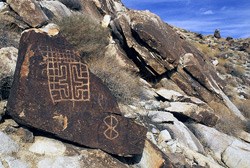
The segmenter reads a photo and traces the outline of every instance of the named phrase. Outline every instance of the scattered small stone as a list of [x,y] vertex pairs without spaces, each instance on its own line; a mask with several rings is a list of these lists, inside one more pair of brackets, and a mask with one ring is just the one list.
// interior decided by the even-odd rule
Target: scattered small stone
[[0,154],[10,154],[14,152],[16,152],[20,149],[19,148],[18,144],[14,141],[7,135],[4,133],[0,131]]
[[21,136],[21,141],[24,143],[33,143],[34,141],[34,136],[32,132],[27,129],[23,128],[19,128],[21,129],[18,129],[18,135]]
[[10,168],[28,168],[31,166],[28,166],[28,164],[20,160],[13,157],[8,156],[4,158],[4,161],[6,161],[9,167]]
[[42,155],[51,156],[55,156],[62,155],[64,154],[66,150],[66,146],[61,142],[56,140],[43,137],[36,137],[35,140],[34,144],[31,145],[29,149],[29,151]]
[[169,130],[162,130],[159,135],[158,138],[158,142],[159,144],[167,142],[171,140],[172,138],[169,132],[167,131]]

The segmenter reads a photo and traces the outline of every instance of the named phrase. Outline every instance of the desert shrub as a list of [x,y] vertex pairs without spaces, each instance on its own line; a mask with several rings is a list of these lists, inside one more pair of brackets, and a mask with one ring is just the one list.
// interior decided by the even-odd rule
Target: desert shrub
[[80,1],[78,0],[59,0],[59,1],[69,8],[73,10],[77,10],[78,11],[82,9],[82,6]]
[[81,55],[87,57],[85,56],[90,56],[99,55],[98,53],[104,50],[104,49],[108,44],[108,39],[109,33],[108,29],[101,27],[101,25],[97,22],[96,22],[88,16],[86,15],[71,15],[73,16],[63,18],[62,20],[56,21],[55,21],[59,26],[62,34],[71,44],[77,48]]
[[135,98],[139,98],[142,94],[139,78],[137,75],[118,65],[116,61],[113,58],[109,57],[99,57],[99,59],[94,59],[92,58],[87,60],[87,64],[89,65],[90,70],[102,80],[106,86],[110,89],[112,94],[115,96],[118,101],[122,103],[129,104],[133,102]]

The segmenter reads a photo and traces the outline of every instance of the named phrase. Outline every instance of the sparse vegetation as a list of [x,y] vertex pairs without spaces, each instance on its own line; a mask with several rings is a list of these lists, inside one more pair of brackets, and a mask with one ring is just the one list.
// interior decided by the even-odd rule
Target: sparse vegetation
[[236,99],[238,100],[234,100],[234,102],[235,104],[242,113],[246,118],[250,119],[250,99],[242,100]]
[[211,58],[215,58],[216,54],[217,56],[219,52],[217,49],[211,49],[207,44],[203,44],[196,42],[194,42],[195,47],[204,54],[206,55],[204,56],[208,56],[211,60]]
[[75,15],[63,19],[57,23],[60,26],[61,32],[69,42],[75,46],[75,47],[80,53],[84,62],[86,62],[93,73],[102,79],[105,85],[106,84],[118,101],[125,103],[129,103],[133,101],[133,97],[139,96],[140,92],[139,82],[139,78],[134,74],[130,73],[125,69],[119,66],[117,62],[112,58],[104,56],[105,48],[108,44],[109,30],[104,28],[98,23],[93,20],[87,16],[79,15]]
[[142,93],[139,80],[139,77],[125,69],[119,66],[115,60],[109,57],[102,57],[101,59],[95,60],[88,60],[87,62],[92,72],[102,79],[102,80],[108,87],[119,102],[126,103],[132,103],[134,99],[140,97]]
[[77,10],[78,11],[82,9],[82,6],[80,1],[78,0],[59,0],[59,1],[69,8],[73,10]]
[[83,57],[93,56],[97,56],[102,51],[103,51],[108,44],[108,40],[109,30],[104,28],[97,22],[86,15],[71,15],[73,16],[63,18],[62,20],[56,22],[59,26],[64,37],[73,45],[74,45]]

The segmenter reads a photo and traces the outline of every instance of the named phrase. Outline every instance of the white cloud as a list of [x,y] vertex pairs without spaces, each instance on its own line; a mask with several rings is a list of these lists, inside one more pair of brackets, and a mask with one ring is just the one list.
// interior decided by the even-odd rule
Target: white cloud
[[211,15],[215,13],[211,10],[208,10],[201,13],[204,15]]

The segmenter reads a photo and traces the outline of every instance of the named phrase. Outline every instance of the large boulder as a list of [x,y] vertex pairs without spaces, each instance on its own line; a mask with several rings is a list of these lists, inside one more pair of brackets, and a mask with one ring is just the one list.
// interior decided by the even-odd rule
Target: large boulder
[[83,145],[95,148],[99,148],[113,154],[125,155],[132,154],[141,154],[144,146],[144,142],[147,130],[143,127],[122,116],[116,101],[106,86],[94,75],[90,72],[86,64],[82,63],[79,55],[65,39],[56,33],[48,34],[39,29],[32,29],[23,33],[21,38],[16,71],[15,72],[13,85],[7,106],[8,113],[19,123],[52,133],[61,138]]
[[[39,3],[41,6],[44,12],[47,16],[47,17],[51,18],[50,17],[54,19],[62,19],[64,17],[69,17],[72,13],[65,5],[58,1],[40,1]],[[49,15],[52,14],[52,16]]]
[[246,168],[249,167],[250,163],[250,144],[243,141],[241,141],[233,137],[220,132],[213,128],[207,127],[203,125],[199,124],[190,124],[189,126],[192,130],[198,139],[200,139],[214,154],[215,159],[223,161],[227,166],[231,168],[238,167]]
[[7,0],[7,2],[14,11],[22,17],[22,18],[29,26],[34,27],[39,27],[41,26],[48,21],[48,19],[46,15],[43,12],[40,6],[37,1],[33,0]]

